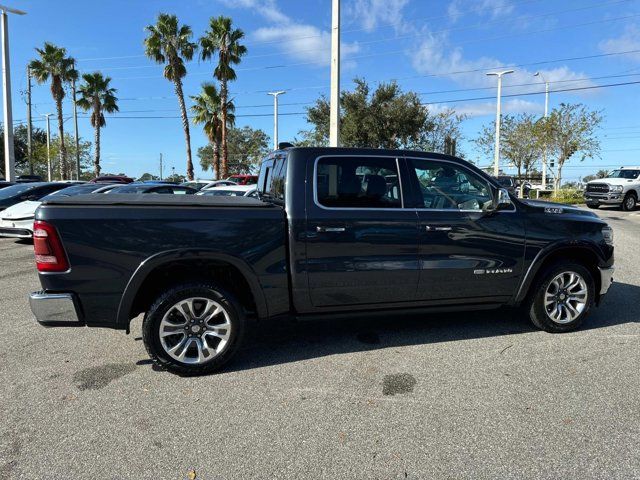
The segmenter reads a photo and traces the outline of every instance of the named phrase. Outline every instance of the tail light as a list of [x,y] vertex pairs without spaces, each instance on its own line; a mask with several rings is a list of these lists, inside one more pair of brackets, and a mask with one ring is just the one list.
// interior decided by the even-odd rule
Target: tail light
[[43,272],[63,272],[69,269],[69,264],[61,242],[55,227],[44,221],[36,220],[34,223],[33,237],[35,258],[38,271]]

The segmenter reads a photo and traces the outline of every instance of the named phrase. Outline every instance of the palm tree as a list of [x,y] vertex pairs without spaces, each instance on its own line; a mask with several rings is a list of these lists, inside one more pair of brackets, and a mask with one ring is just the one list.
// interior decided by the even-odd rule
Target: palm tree
[[162,13],[158,15],[156,24],[147,26],[148,37],[144,40],[145,54],[157,63],[165,64],[164,77],[173,82],[176,95],[178,99],[181,112],[182,122],[185,135],[187,156],[187,176],[189,180],[193,180],[193,167],[190,140],[189,124],[184,99],[182,80],[186,75],[185,61],[190,61],[197,47],[196,43],[190,41],[193,35],[191,28],[187,25],[179,26],[177,16]]
[[85,111],[92,110],[90,120],[95,130],[94,136],[95,140],[94,172],[96,177],[100,175],[100,129],[106,125],[104,113],[113,113],[119,110],[117,105],[116,90],[108,85],[112,79],[109,77],[104,77],[99,71],[92,74],[85,74],[82,76],[84,83],[79,87],[78,92],[81,96],[77,101],[77,105]]
[[244,36],[243,30],[233,28],[231,19],[223,16],[210,18],[210,25],[204,36],[199,39],[202,50],[201,57],[204,61],[218,53],[218,63],[215,68],[214,73],[215,78],[219,80],[221,85],[220,92],[220,99],[222,118],[221,135],[222,163],[221,167],[223,179],[228,175],[227,120],[228,82],[237,79],[233,66],[239,64],[242,56],[246,54],[247,48],[239,43]]
[[74,59],[67,56],[66,48],[58,47],[49,42],[45,42],[43,49],[35,48],[40,58],[32,60],[29,64],[30,73],[37,82],[41,84],[46,82],[51,78],[51,93],[56,105],[58,125],[58,133],[60,141],[60,153],[61,159],[59,167],[61,179],[67,179],[69,174],[69,170],[67,162],[67,152],[64,137],[62,102],[65,95],[64,84],[76,79],[78,74],[74,67]]
[[[212,83],[204,83],[200,95],[190,97],[195,102],[191,109],[193,116],[192,121],[196,124],[202,124],[204,132],[212,146],[213,150],[213,168],[216,173],[216,179],[220,179],[220,145],[222,130],[222,120],[221,115],[222,111],[220,95],[216,86]],[[235,119],[235,107],[232,101],[228,101],[226,105],[227,117],[227,122],[228,126],[233,126]]]

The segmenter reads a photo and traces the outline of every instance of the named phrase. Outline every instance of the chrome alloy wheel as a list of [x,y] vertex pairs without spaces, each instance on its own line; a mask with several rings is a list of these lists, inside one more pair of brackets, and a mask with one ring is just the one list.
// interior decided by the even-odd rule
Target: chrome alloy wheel
[[221,353],[225,348],[229,340],[232,327],[228,312],[221,304],[213,300],[206,298],[193,297],[179,301],[166,312],[159,325],[159,335],[161,344],[166,353],[179,362],[190,364],[202,364],[209,361]]
[[631,195],[627,195],[627,196],[624,201],[625,201],[626,205],[625,205],[627,210],[631,210],[635,208],[635,204],[636,202],[635,198]]
[[560,324],[566,324],[575,320],[583,312],[587,305],[588,299],[588,288],[584,279],[580,274],[570,271],[559,273],[550,283],[545,291],[544,302],[546,313],[553,322]]

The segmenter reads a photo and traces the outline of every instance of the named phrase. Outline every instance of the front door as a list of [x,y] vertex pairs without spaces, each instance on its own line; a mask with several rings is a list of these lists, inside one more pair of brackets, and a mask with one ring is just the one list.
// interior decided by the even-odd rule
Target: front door
[[460,164],[443,160],[407,159],[408,174],[419,215],[419,245],[420,275],[417,300],[456,300],[474,302],[503,300],[515,293],[522,272],[525,243],[524,219],[516,208],[491,213],[486,211],[486,207],[491,204],[495,189],[482,176]]
[[409,302],[414,300],[419,276],[417,218],[416,210],[403,209],[402,188],[400,170],[404,160],[386,156],[325,156],[316,160],[313,173],[313,199],[308,202],[306,230],[307,268],[310,299],[313,307],[332,307],[361,305],[365,308],[372,305]]

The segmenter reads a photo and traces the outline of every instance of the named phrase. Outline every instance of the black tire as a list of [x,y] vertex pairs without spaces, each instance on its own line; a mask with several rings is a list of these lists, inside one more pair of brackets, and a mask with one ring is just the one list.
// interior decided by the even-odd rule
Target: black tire
[[[571,262],[557,262],[546,267],[533,286],[532,294],[526,307],[529,313],[530,319],[534,326],[542,330],[552,333],[558,333],[571,331],[577,329],[588,315],[594,303],[595,295],[595,283],[593,277],[587,268],[580,264]],[[553,279],[563,272],[574,272],[581,276],[585,281],[587,288],[587,299],[585,307],[579,315],[572,321],[568,323],[559,323],[553,320],[546,311],[544,297],[547,290]]]
[[591,209],[597,209],[601,206],[598,204],[587,204],[587,207]]
[[[241,345],[246,327],[246,319],[242,307],[234,296],[214,284],[203,283],[183,284],[172,288],[157,298],[144,317],[142,328],[143,342],[150,357],[157,366],[175,373],[183,375],[200,375],[209,374],[219,370],[231,360]],[[160,333],[161,323],[165,315],[179,302],[193,297],[212,300],[222,307],[228,316],[230,327],[229,339],[220,352],[211,358],[196,364],[182,362],[174,358],[165,350],[160,339]]]
[[630,192],[626,194],[622,203],[622,209],[625,211],[631,211],[635,210],[637,204],[637,200],[638,200],[635,193],[631,192]]

